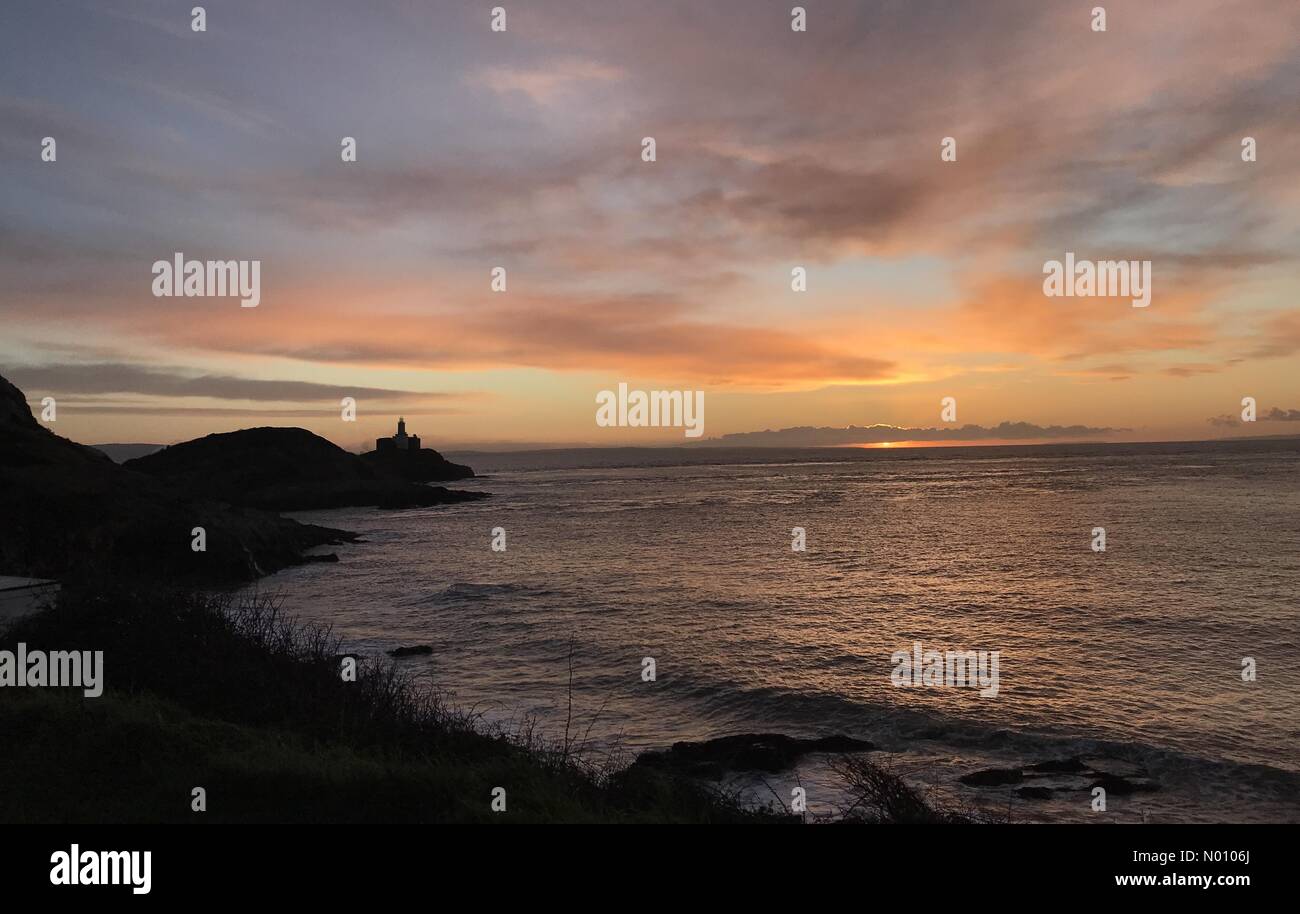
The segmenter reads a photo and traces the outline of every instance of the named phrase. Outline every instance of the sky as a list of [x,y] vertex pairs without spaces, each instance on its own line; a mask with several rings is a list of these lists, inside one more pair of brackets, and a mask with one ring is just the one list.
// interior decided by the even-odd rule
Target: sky
[[[206,32],[191,30],[193,0],[8,0],[0,10],[0,368],[36,405],[55,397],[58,433],[82,442],[172,442],[246,426],[300,425],[354,450],[392,431],[399,414],[427,445],[678,443],[683,429],[598,427],[596,394],[616,389],[705,391],[705,437],[790,427],[901,426],[901,432],[945,426],[940,401],[955,399],[957,427],[1063,426],[1108,439],[1153,440],[1300,433],[1300,272],[1300,5],[1291,0],[806,1],[806,32],[791,30],[791,3],[756,0],[504,0],[506,31],[492,31],[492,3],[405,0],[206,2]],[[194,260],[260,260],[261,300],[253,309],[230,297],[155,297],[152,265],[179,252]],[[1152,298],[1144,309],[1121,297],[1046,297],[1043,266],[1069,252],[1081,259],[1151,261]],[[1245,396],[1257,400],[1259,422],[1239,422]],[[356,162],[342,161],[342,138],[356,138]],[[807,270],[807,291],[791,289],[793,268]],[[56,161],[42,161],[43,138],[56,138]],[[492,291],[493,268],[506,268],[506,291]],[[341,398],[356,399],[356,422],[342,418]],[[655,161],[643,161],[643,137],[655,138]],[[955,139],[956,161],[941,158],[944,137]],[[1255,139],[1255,161],[1242,161],[1244,137]],[[1106,8],[1106,31],[1093,30],[1097,5]]]

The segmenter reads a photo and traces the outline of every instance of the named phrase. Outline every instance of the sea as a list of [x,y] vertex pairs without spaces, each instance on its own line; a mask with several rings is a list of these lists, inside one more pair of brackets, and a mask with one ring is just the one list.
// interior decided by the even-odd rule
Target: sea
[[[448,455],[480,474],[451,486],[491,493],[485,501],[411,510],[350,509],[299,513],[296,518],[359,532],[363,542],[335,548],[340,562],[291,568],[258,582],[300,619],[333,627],[347,649],[378,657],[401,646],[429,645],[433,653],[396,660],[409,675],[491,726],[581,745],[590,758],[631,758],[643,751],[734,734],[846,735],[874,743],[870,758],[901,774],[931,799],[1018,822],[1300,822],[1300,438],[1190,443],[879,449],[621,448]],[[853,800],[831,757],[812,754],[786,772],[730,774],[721,785],[756,804],[786,805],[801,786],[813,818],[833,818]],[[897,684],[898,657],[919,642],[923,650],[999,652],[997,692],[955,683]],[[1101,811],[1085,779],[1038,777],[1031,797],[1018,784],[968,786],[961,776],[1078,757],[1089,767],[1158,789],[1108,795]]]

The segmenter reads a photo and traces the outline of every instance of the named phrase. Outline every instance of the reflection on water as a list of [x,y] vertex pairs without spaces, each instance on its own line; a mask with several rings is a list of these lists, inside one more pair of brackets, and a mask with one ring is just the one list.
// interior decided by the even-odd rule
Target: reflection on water
[[[1079,455],[972,457],[968,451],[907,460],[876,450],[870,460],[593,468],[499,469],[464,486],[494,493],[488,502],[408,511],[342,510],[301,516],[363,533],[367,542],[341,549],[339,565],[300,567],[262,581],[261,588],[282,591],[291,612],[332,625],[355,648],[377,652],[400,645],[430,644],[435,653],[401,662],[497,721],[533,714],[563,729],[570,642],[575,646],[575,708],[595,737],[636,749],[739,732],[771,731],[806,737],[840,732],[872,740],[945,790],[976,800],[991,795],[953,784],[955,776],[982,767],[1085,754],[1148,770],[1164,790],[1110,802],[1119,819],[1300,819],[1300,665],[1296,664],[1300,634],[1300,477],[1294,445],[1172,453],[1131,447]],[[894,688],[891,655],[917,641],[929,648],[1000,652],[1000,684],[995,698],[964,688]],[[1090,818],[1087,793],[1015,805],[1019,818]],[[800,771],[813,807],[833,800],[834,786],[816,757]],[[1259,682],[1241,682],[1244,657],[1258,659]],[[490,550],[491,529],[507,530],[507,552]],[[1092,529],[1106,528],[1107,552],[1090,549]],[[791,551],[793,527],[806,529],[807,552]],[[656,658],[657,681],[641,681],[644,657]]]

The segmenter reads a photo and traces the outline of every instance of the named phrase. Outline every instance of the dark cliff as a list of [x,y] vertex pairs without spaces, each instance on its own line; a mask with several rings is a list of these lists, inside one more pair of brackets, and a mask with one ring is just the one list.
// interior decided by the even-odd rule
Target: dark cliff
[[[233,582],[247,580],[302,561],[303,551],[316,546],[351,541],[355,536],[345,531],[301,523],[261,511],[228,505],[201,487],[189,490],[120,467],[100,452],[56,435],[35,420],[20,390],[0,376],[0,573],[75,580],[104,576],[150,576],[172,581]],[[195,526],[206,532],[206,551],[194,552],[191,545]]]
[[168,481],[190,492],[201,492],[229,503],[268,510],[287,511],[363,506],[396,508],[434,505],[482,498],[484,493],[464,492],[414,484],[304,429],[262,427],[212,435],[176,445],[123,463],[124,468]]
[[388,451],[371,451],[361,455],[362,460],[379,471],[387,475],[417,483],[451,481],[475,477],[475,473],[470,467],[450,462],[436,450],[423,448],[415,451],[396,450]]

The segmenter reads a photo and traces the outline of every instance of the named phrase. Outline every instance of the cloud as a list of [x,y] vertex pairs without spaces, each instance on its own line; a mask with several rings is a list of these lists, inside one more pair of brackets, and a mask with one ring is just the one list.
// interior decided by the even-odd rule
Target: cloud
[[[7,283],[0,310],[7,332],[76,326],[79,338],[136,340],[235,360],[296,358],[307,376],[378,370],[603,372],[778,391],[839,383],[908,383],[971,373],[989,363],[1018,365],[1029,383],[1084,384],[1103,397],[1097,378],[1138,379],[1164,394],[1194,375],[1208,385],[1223,367],[1280,374],[1287,366],[1254,363],[1300,355],[1300,318],[1290,311],[1300,198],[1300,134],[1293,113],[1300,8],[1291,0],[1198,0],[1127,7],[1100,37],[1074,2],[828,1],[812,7],[809,33],[790,33],[786,10],[724,0],[703,4],[567,0],[511,11],[511,32],[494,36],[471,8],[434,12],[418,4],[322,0],[311,18],[269,4],[232,1],[210,38],[196,45],[184,14],[119,2],[97,29],[66,30],[58,4],[27,4],[8,26],[15,52],[0,63],[5,85],[21,86],[54,34],[65,64],[29,98],[0,97],[0,146],[10,163],[0,262]],[[172,252],[263,259],[266,300],[256,315],[148,297],[149,263]],[[1152,259],[1155,301],[1143,312],[1105,300],[1045,300],[1039,266],[1069,250],[1090,258]],[[242,380],[234,369],[206,376],[167,368],[170,378],[102,374],[86,381],[190,397],[199,387],[259,397],[333,398],[342,391]],[[487,270],[502,263],[511,269],[509,296],[484,296]],[[795,262],[811,267],[810,294],[791,296],[787,272]],[[39,162],[36,143],[47,133],[59,137],[58,166]],[[640,137],[656,136],[660,159],[651,166],[638,158]],[[1240,137],[1259,138],[1259,162],[1240,162]],[[342,135],[359,138],[359,161],[339,161]],[[942,137],[958,139],[958,162],[939,162]],[[379,62],[355,59],[356,43],[385,48]],[[1188,405],[1178,421],[1198,423],[1203,413]]]
[[[1283,409],[1274,407],[1256,419],[1260,422],[1300,422],[1300,409]],[[1245,424],[1238,416],[1230,414],[1218,415],[1207,420],[1212,426],[1224,428],[1235,428]]]
[[493,66],[485,68],[467,79],[469,85],[481,85],[497,93],[521,93],[539,106],[549,106],[560,99],[594,83],[616,82],[625,78],[625,72],[619,68],[593,60],[570,57],[540,62],[527,68],[507,66]]
[[1229,366],[1225,364],[1193,364],[1170,366],[1160,370],[1164,373],[1174,377],[1185,378],[1217,373]]
[[[73,415],[136,416],[161,417],[231,417],[261,420],[291,418],[312,419],[338,419],[340,414],[337,407],[326,409],[225,408],[213,407],[120,406],[99,404],[71,403],[59,406],[60,412]],[[454,409],[403,408],[403,416],[445,416],[466,414],[466,410]]]
[[254,320],[201,319],[185,309],[151,313],[131,326],[132,331],[201,350],[336,364],[465,371],[502,367],[537,368],[561,372],[595,371],[668,377],[697,385],[795,386],[836,381],[884,381],[894,377],[894,360],[840,343],[822,340],[816,333],[692,317],[699,309],[691,302],[666,295],[564,297],[511,292],[508,296],[482,296],[465,307],[446,306],[433,315],[375,309],[363,319],[341,308],[320,309],[310,294],[260,307]]
[[1249,352],[1249,357],[1265,359],[1290,357],[1300,352],[1300,313],[1290,312],[1271,316],[1265,322],[1259,335],[1260,342]]
[[988,350],[1032,353],[1041,358],[1066,363],[1124,354],[1190,351],[1212,348],[1219,335],[1219,317],[1203,312],[1204,290],[1167,285],[1157,289],[1150,309],[1134,309],[1128,301],[1112,298],[1049,298],[1042,293],[1042,268],[1022,273],[975,273],[965,279],[962,291],[963,297],[946,322],[949,332],[935,341],[937,347],[948,343],[958,349],[973,347]]
[[71,395],[139,394],[162,397],[198,397],[230,400],[303,402],[317,400],[338,400],[346,396],[384,401],[422,400],[469,396],[474,394],[455,394],[326,384],[291,380],[265,380],[213,374],[199,374],[169,367],[147,368],[121,363],[66,363],[35,366],[16,366],[5,370],[5,374],[20,387],[48,394]]

